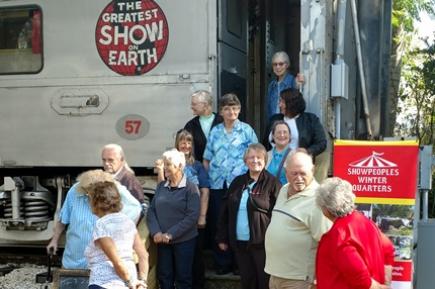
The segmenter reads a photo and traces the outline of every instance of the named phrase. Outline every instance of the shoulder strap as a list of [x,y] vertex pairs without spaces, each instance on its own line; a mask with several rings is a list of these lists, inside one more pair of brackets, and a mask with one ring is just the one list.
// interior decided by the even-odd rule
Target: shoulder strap
[[290,146],[285,152],[282,159],[277,172],[275,176],[279,179],[280,177],[281,172],[283,168],[284,163],[290,151]]

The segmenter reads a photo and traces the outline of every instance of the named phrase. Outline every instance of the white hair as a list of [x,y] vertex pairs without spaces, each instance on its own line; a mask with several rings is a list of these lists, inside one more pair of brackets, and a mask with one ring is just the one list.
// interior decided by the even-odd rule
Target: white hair
[[124,163],[124,168],[125,166],[126,170],[134,174],[134,172],[130,167],[127,162],[123,149],[120,145],[112,143],[110,144],[108,144],[103,147],[102,152],[106,150],[112,150],[116,152]]
[[316,194],[316,202],[319,207],[325,209],[332,215],[335,217],[341,217],[345,216],[349,214],[353,211],[355,207],[354,203],[355,199],[355,195],[352,191],[352,185],[347,181],[337,177],[333,177],[331,178],[325,179],[317,189]]
[[212,106],[212,97],[209,91],[203,90],[199,90],[195,92],[194,92],[191,97],[196,99],[201,102],[204,103],[210,107]]
[[289,57],[287,53],[283,51],[279,51],[275,53],[272,58],[272,62],[278,58],[283,59],[283,61],[287,63],[290,67],[290,61]]
[[184,169],[186,162],[184,153],[181,152],[176,149],[170,149],[172,150],[165,151],[163,154],[163,159],[167,160],[168,161],[177,167],[179,167],[182,169]]
[[285,167],[289,167],[291,166],[291,162],[295,160],[293,159],[297,156],[301,155],[302,159],[303,157],[304,162],[306,161],[313,169],[314,167],[313,159],[311,155],[311,154],[308,153],[306,149],[302,148],[297,148],[297,149],[290,151],[285,161]]

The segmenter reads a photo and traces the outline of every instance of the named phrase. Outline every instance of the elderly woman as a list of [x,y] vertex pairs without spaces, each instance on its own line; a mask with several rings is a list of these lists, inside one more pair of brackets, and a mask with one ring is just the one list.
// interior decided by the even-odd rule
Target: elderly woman
[[[183,129],[179,131],[178,130],[175,141],[175,148],[180,152],[184,153],[186,161],[186,165],[184,168],[184,173],[187,179],[196,185],[197,185],[200,192],[200,213],[198,221],[198,235],[195,250],[193,269],[193,288],[204,288],[205,280],[205,265],[203,259],[203,254],[202,254],[204,242],[206,221],[206,217],[208,208],[209,192],[209,186],[208,175],[200,161],[194,159],[194,143],[192,134],[188,131]],[[159,182],[164,180],[163,164],[162,166],[163,160],[156,160],[156,168]]]
[[194,153],[195,159],[201,162],[203,161],[203,155],[206,145],[209,134],[212,128],[223,121],[221,116],[213,112],[213,98],[210,92],[204,90],[200,90],[193,93],[191,97],[191,109],[195,117],[187,122],[184,128],[185,129],[190,132],[193,136],[195,150]]
[[[279,51],[274,54],[272,58],[272,63],[273,73],[275,74],[275,78],[269,83],[267,97],[267,117],[268,121],[274,114],[280,113],[279,104],[279,99],[281,91],[290,88],[298,89],[297,81],[293,75],[289,73],[290,64],[290,60],[288,54],[283,51]],[[303,82],[303,78],[302,75],[298,74],[298,81]]]
[[268,289],[268,275],[264,272],[265,260],[264,238],[266,230],[270,221],[271,213],[278,193],[281,186],[279,182],[275,177],[265,170],[265,164],[267,161],[267,152],[262,144],[250,144],[244,155],[244,161],[249,169],[246,173],[235,178],[231,184],[224,199],[219,221],[218,232],[216,237],[220,250],[227,250],[229,245],[235,253],[240,272],[242,287],[244,289]]
[[275,146],[268,152],[268,158],[266,166],[267,170],[273,175],[278,178],[281,184],[283,185],[287,183],[287,179],[285,174],[284,163],[288,154],[291,150],[289,145],[291,138],[290,129],[287,123],[283,120],[279,120],[273,124],[271,132],[272,136],[272,140]]
[[286,89],[281,92],[280,105],[283,111],[272,118],[263,141],[266,148],[271,148],[270,142],[272,138],[270,127],[272,127],[275,121],[284,120],[290,128],[291,137],[290,148],[295,149],[299,147],[304,148],[314,157],[326,150],[327,142],[324,130],[318,117],[314,114],[305,111],[306,107],[306,103],[302,95],[298,90],[292,89]]
[[318,246],[316,261],[317,289],[387,289],[391,281],[391,272],[394,256],[394,248],[391,242],[372,221],[356,210],[354,204],[355,196],[352,191],[352,187],[350,183],[335,176],[325,180],[317,190],[316,202],[325,216],[333,222],[332,228],[322,236]]
[[[210,183],[210,197],[208,213],[208,228],[210,241],[215,239],[217,220],[219,215],[222,197],[224,196],[229,185],[233,181],[235,177],[243,174],[247,169],[242,157],[249,144],[258,142],[257,136],[250,125],[237,119],[241,109],[241,105],[239,100],[235,94],[230,93],[222,96],[220,100],[220,112],[224,121],[216,126],[211,130],[204,154],[204,166],[208,171]],[[213,242],[212,246],[214,253],[216,272],[219,275],[229,273],[232,269],[232,257],[230,252],[221,252]]]
[[188,289],[192,288],[192,267],[194,255],[197,232],[197,225],[199,214],[199,195],[197,186],[188,180],[183,172],[186,163],[184,154],[175,149],[163,153],[164,173],[167,180],[161,182],[157,185],[156,192],[147,214],[147,221],[150,233],[154,241],[157,245],[158,255],[158,277],[161,289],[173,289],[175,283],[175,288],[180,289]]
[[47,251],[56,253],[59,239],[66,228],[66,242],[62,260],[62,267],[66,269],[88,269],[87,259],[84,255],[84,250],[91,240],[93,231],[97,218],[92,212],[89,201],[88,189],[97,184],[107,182],[115,183],[121,196],[122,210],[135,224],[138,220],[142,209],[140,204],[130,193],[127,188],[115,181],[112,175],[101,170],[90,170],[79,175],[77,179],[78,183],[74,184],[68,192],[59,215],[59,219],[56,223],[52,239],[47,246]]
[[[89,285],[89,289],[136,288],[146,288],[146,278],[148,271],[148,255],[138,233],[134,222],[121,212],[122,207],[120,194],[116,186],[113,182],[103,182],[95,185],[88,190],[92,212],[99,218],[96,222],[91,241],[85,250],[85,254],[88,260],[90,272]],[[133,258],[133,249],[136,253],[139,260],[139,273],[138,275]]]

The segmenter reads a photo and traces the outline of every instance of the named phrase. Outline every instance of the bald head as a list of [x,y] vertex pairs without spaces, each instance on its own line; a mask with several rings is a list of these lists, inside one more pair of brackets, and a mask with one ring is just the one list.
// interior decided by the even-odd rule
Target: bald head
[[289,183],[289,191],[294,194],[302,191],[311,184],[313,180],[314,166],[312,158],[306,151],[300,150],[296,150],[289,155],[286,161],[286,176]]

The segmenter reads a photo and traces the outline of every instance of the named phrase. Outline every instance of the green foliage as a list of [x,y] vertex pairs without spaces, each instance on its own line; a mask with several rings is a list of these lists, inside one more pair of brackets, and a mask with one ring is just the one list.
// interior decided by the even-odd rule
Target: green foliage
[[[393,109],[397,116],[395,134],[399,136],[406,137],[410,136],[417,137],[421,145],[431,144],[435,147],[435,43],[429,43],[426,39],[426,48],[418,50],[411,50],[411,45],[414,35],[414,20],[420,20],[419,16],[421,12],[426,12],[430,15],[435,15],[435,0],[393,0],[393,8],[392,19],[393,35],[392,57],[393,63],[392,67],[401,70],[401,83],[397,97],[400,103],[397,107]],[[435,188],[429,193],[429,216],[435,218]],[[433,175],[433,186],[435,186],[435,172]]]
[[393,3],[392,21],[393,33],[394,36],[393,39],[396,43],[401,43],[402,39],[400,38],[402,33],[393,31],[403,31],[405,34],[414,32],[414,20],[420,20],[419,16],[420,12],[424,11],[430,14],[435,14],[435,0],[394,0]]
[[410,51],[408,54],[407,60],[402,69],[402,77],[403,81],[400,88],[399,95],[402,105],[398,107],[403,119],[398,121],[396,133],[402,136],[415,136],[421,145],[427,145],[435,143],[435,42],[431,44],[426,42],[427,48]]

